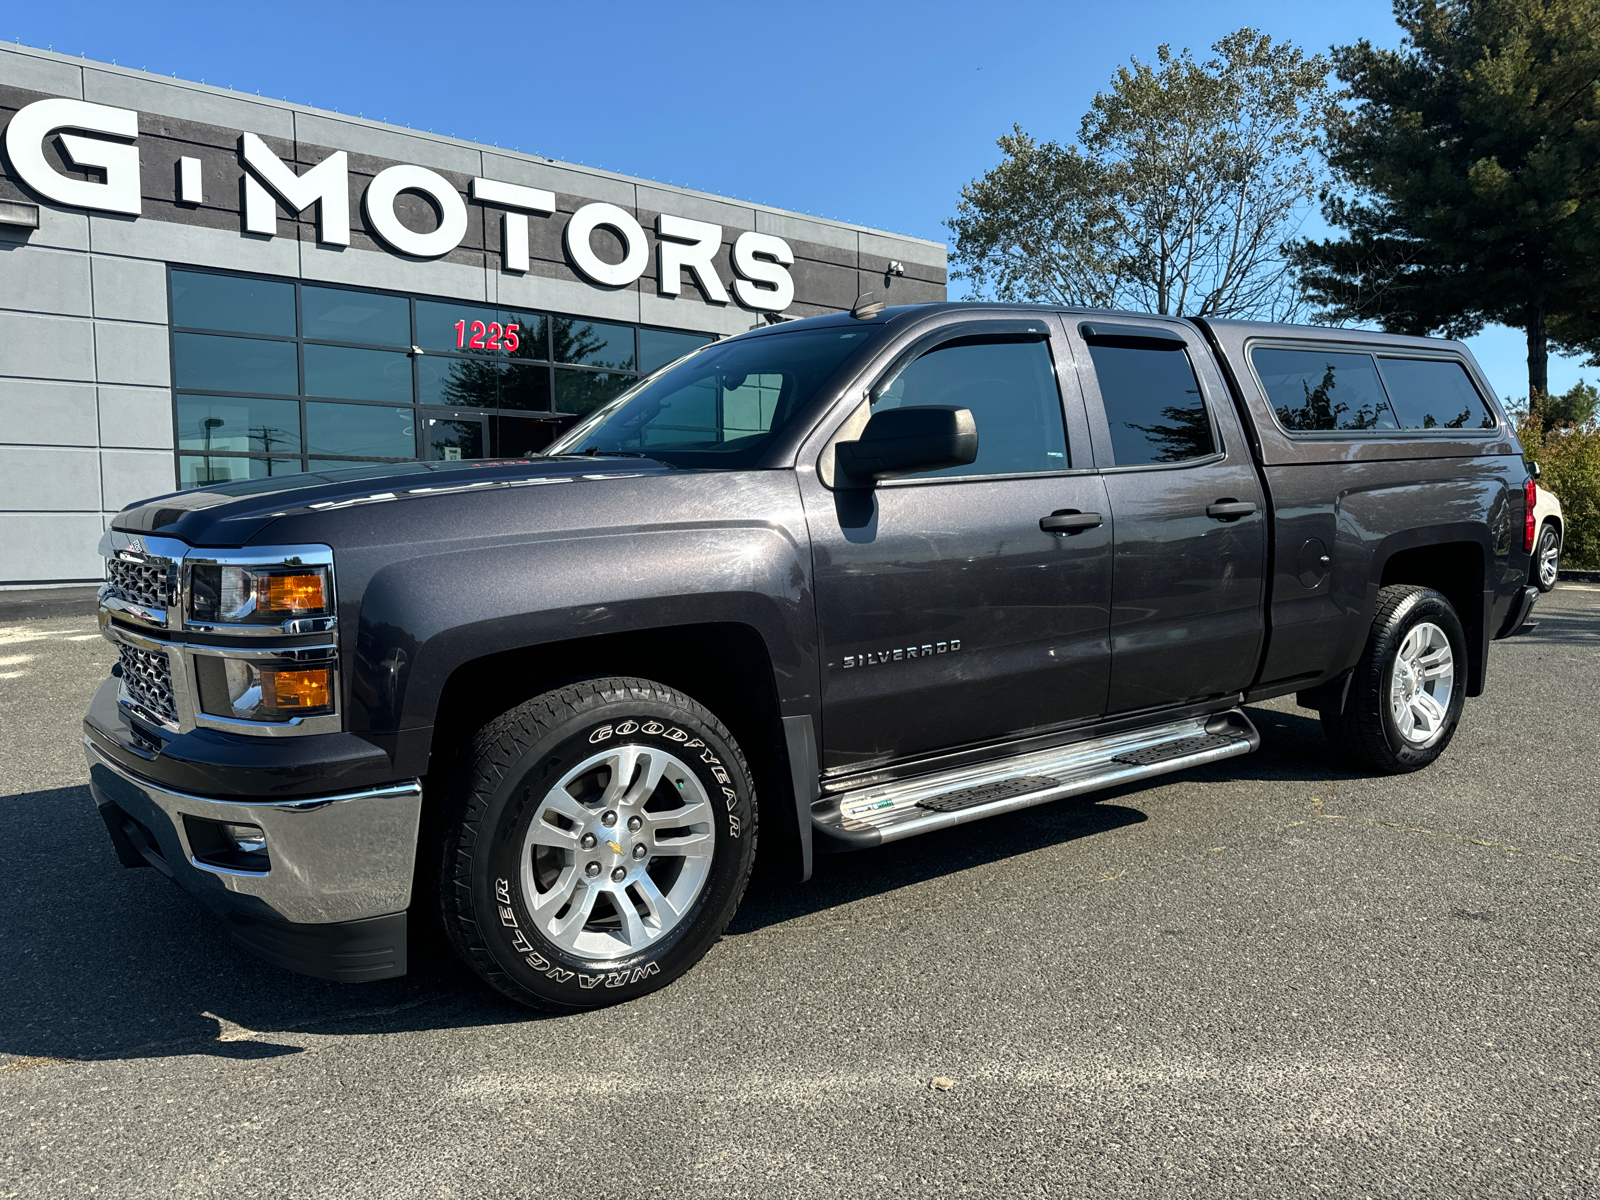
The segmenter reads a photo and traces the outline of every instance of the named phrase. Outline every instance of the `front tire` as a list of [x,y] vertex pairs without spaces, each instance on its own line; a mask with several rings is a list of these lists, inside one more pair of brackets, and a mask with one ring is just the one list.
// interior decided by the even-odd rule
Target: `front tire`
[[1331,747],[1360,765],[1389,775],[1419,770],[1436,760],[1453,738],[1464,704],[1465,637],[1460,620],[1448,600],[1436,590],[1410,585],[1395,585],[1381,589],[1368,642],[1353,674],[1342,712],[1323,712],[1320,719]]
[[1553,521],[1546,521],[1541,529],[1534,556],[1534,582],[1542,594],[1554,590],[1559,577],[1559,561],[1561,546],[1560,532]]
[[742,898],[754,859],[757,830],[755,796],[744,757],[726,728],[698,702],[662,684],[637,678],[603,678],[547,692],[505,713],[479,732],[449,800],[442,857],[440,900],[445,929],[459,954],[492,986],[524,1004],[558,1012],[602,1007],[656,991],[689,970],[720,937]]

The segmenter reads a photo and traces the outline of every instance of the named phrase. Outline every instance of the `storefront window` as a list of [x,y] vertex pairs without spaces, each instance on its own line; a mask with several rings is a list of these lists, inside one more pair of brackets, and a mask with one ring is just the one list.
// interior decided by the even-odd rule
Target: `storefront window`
[[630,387],[640,377],[713,340],[703,335],[495,306],[172,267],[170,285],[179,486],[188,488],[229,481],[398,461],[513,457],[540,449],[574,421]]
[[305,286],[301,290],[304,333],[307,338],[352,343],[390,345],[409,348],[411,324],[409,301],[405,297],[352,291],[348,289]]
[[176,403],[178,445],[180,449],[238,453],[299,453],[301,440],[299,404],[292,400],[180,395]]
[[179,485],[182,490],[213,484],[244,481],[298,473],[302,470],[300,458],[284,459],[187,455],[179,454]]
[[242,333],[295,336],[295,288],[293,283],[199,272],[173,270],[171,279],[172,315],[174,326]]

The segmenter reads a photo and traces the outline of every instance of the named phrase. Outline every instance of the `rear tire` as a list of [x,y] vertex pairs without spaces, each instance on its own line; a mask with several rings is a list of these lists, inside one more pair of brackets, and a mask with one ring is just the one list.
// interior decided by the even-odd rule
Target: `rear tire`
[[1548,593],[1554,589],[1559,577],[1559,559],[1561,547],[1560,532],[1553,521],[1546,521],[1541,529],[1534,553],[1534,583],[1542,593]]
[[720,937],[742,898],[754,859],[757,836],[756,802],[745,758],[721,721],[692,699],[659,683],[637,678],[601,678],[554,689],[501,715],[478,733],[448,801],[442,850],[440,902],[445,929],[454,947],[487,983],[523,1004],[554,1011],[593,1009],[635,998],[661,988],[690,969]]
[[1388,774],[1399,774],[1417,770],[1435,761],[1453,739],[1464,703],[1466,642],[1461,623],[1449,601],[1436,590],[1410,585],[1395,585],[1381,589],[1368,642],[1352,676],[1342,712],[1320,714],[1325,736],[1334,750],[1364,767]]

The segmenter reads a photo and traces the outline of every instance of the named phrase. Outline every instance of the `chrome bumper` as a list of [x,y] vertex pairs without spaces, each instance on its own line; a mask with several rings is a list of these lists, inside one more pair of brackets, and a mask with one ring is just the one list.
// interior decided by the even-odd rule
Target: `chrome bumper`
[[[276,801],[220,800],[169,790],[124,770],[85,737],[92,793],[103,811],[111,804],[145,828],[160,850],[150,861],[215,911],[303,924],[343,922],[403,912],[410,903],[422,797],[421,781],[413,780],[377,788],[319,797]],[[266,834],[270,868],[262,871],[242,871],[200,862],[193,854],[183,816],[215,821],[258,825]]]

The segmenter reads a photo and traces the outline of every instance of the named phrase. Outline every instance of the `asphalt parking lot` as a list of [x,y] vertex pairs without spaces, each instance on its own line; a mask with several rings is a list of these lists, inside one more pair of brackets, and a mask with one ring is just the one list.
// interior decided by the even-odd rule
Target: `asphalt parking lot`
[[1330,760],[1313,715],[1282,701],[1251,710],[1266,739],[1260,754],[1169,778],[1163,785],[1065,802],[854,856],[824,859],[812,884],[759,879],[726,937],[687,979],[632,1006],[572,1017],[541,1018],[500,999],[441,961],[399,981],[348,988],[284,973],[235,950],[213,918],[153,871],[120,868],[86,790],[78,717],[112,659],[86,616],[0,624],[0,955],[0,1196],[856,1197],[886,1195],[1577,1196],[1600,1190],[1600,932],[1600,585],[1565,584],[1541,602],[1537,631],[1493,647],[1488,696],[1471,701],[1454,747],[1429,771],[1395,779],[1356,775]]

